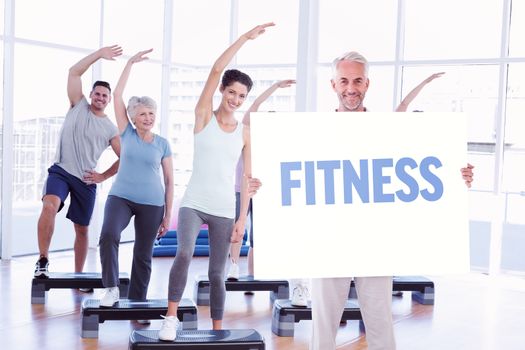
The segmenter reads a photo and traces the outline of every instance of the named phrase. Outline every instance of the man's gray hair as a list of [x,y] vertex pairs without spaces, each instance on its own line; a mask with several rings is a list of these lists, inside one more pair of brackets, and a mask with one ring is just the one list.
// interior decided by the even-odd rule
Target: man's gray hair
[[157,108],[157,105],[155,101],[151,98],[147,96],[137,97],[139,96],[133,96],[129,99],[127,109],[128,114],[132,121],[133,122],[134,122],[136,115],[136,110],[139,106],[143,106],[149,108],[150,108],[156,112]]
[[355,51],[351,51],[343,54],[333,60],[332,65],[332,73],[333,77],[335,77],[337,69],[337,65],[342,61],[348,61],[361,63],[364,65],[365,71],[365,76],[368,77],[368,71],[369,65],[367,60],[364,56],[359,53]]

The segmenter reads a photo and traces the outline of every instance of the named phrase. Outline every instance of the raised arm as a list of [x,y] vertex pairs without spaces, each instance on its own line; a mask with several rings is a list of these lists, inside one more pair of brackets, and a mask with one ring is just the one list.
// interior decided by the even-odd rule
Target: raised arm
[[111,45],[113,46],[104,47],[90,54],[79,61],[69,69],[67,88],[68,97],[70,101],[70,106],[75,106],[83,97],[81,77],[91,65],[101,58],[109,60],[114,60],[114,58],[122,54],[122,48],[117,45]]
[[129,122],[125,104],[123,97],[123,93],[129,77],[131,69],[133,64],[148,59],[145,55],[152,52],[153,48],[148,50],[140,51],[129,59],[125,66],[116,86],[113,93],[114,109],[115,114],[119,133],[122,133],[126,128]]
[[268,99],[278,88],[290,87],[291,85],[296,83],[296,81],[291,79],[287,79],[289,80],[284,80],[276,82],[255,99],[253,103],[246,112],[243,119],[243,124],[250,126],[250,113],[258,111],[258,109],[262,103]]
[[424,87],[429,83],[435,79],[440,77],[446,73],[444,72],[438,72],[440,73],[435,73],[428,77],[424,80],[412,90],[411,90],[396,109],[396,112],[406,112],[410,103],[414,100]]
[[246,41],[255,39],[260,35],[264,33],[267,27],[274,26],[274,23],[264,23],[266,24],[259,25],[241,36],[229,47],[223,52],[215,62],[210,72],[202,92],[195,108],[195,125],[194,132],[197,133],[204,128],[211,118],[213,109],[213,96],[219,84],[221,75],[234,56]]

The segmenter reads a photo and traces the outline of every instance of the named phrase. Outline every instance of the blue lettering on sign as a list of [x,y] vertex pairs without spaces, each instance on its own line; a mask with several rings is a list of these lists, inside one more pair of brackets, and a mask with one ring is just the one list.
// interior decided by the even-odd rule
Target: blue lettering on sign
[[291,206],[291,188],[300,188],[301,186],[300,180],[291,180],[291,171],[296,170],[301,170],[301,162],[281,162],[281,176],[282,206]]
[[[281,162],[281,200],[283,206],[292,206],[292,192],[304,191],[306,205],[316,205],[316,184],[318,180],[316,176],[324,180],[324,204],[330,205],[336,203],[335,186],[335,174],[342,169],[343,185],[343,199],[345,204],[350,204],[354,202],[354,191],[362,203],[370,203],[371,199],[375,203],[391,203],[397,200],[404,202],[413,202],[420,196],[427,201],[437,201],[443,196],[444,188],[442,180],[436,175],[435,170],[441,167],[443,163],[436,157],[431,156],[423,158],[420,163],[409,157],[401,158],[394,163],[394,159],[384,158],[368,160],[360,159],[358,168],[349,160],[337,160]],[[385,192],[385,185],[392,184],[391,177],[385,173],[392,168],[398,180],[407,187],[391,193]],[[427,183],[419,183],[411,174],[418,169],[421,176]]]

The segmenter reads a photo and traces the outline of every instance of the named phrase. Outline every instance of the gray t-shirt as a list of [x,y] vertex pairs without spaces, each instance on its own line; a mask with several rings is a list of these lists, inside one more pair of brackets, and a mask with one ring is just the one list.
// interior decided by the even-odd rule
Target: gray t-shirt
[[115,125],[111,122],[107,116],[99,117],[92,113],[88,102],[84,96],[77,104],[68,111],[62,128],[56,155],[56,164],[73,176],[82,179],[86,171],[95,169],[99,158],[102,153],[110,144],[110,140],[119,134]]

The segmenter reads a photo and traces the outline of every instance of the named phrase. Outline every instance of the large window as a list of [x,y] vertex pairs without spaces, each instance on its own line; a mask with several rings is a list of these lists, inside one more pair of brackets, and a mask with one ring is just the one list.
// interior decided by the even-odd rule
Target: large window
[[229,43],[230,23],[230,0],[216,0],[212,1],[204,0],[194,0],[192,1],[174,1],[173,6],[172,55],[172,59],[175,64],[207,66],[211,66],[216,58],[222,53]]
[[153,52],[148,56],[153,59],[161,59],[163,46],[164,5],[164,1],[125,0],[127,1],[104,1],[104,32],[103,39],[104,45],[118,44],[122,46],[125,54],[132,55],[139,51],[147,49],[153,48]]
[[[297,60],[297,41],[298,19],[299,2],[295,1],[289,1],[271,0],[256,2],[249,0],[240,0],[238,8],[238,35],[242,34],[257,25],[269,22],[274,22],[275,26],[270,28],[260,37],[253,42],[249,43],[238,53],[237,64],[262,64],[264,65],[295,64]],[[267,77],[267,79],[272,79],[272,77]]]
[[[168,130],[168,136],[172,146],[174,171],[175,195],[175,208],[182,197],[192,172],[194,109],[198,98],[202,90],[210,68],[229,43],[230,29],[230,0],[224,0],[214,1],[199,0],[195,1],[174,1],[173,6],[172,55],[172,64],[170,88],[170,114]],[[199,16],[189,16],[193,13],[199,13]]]
[[505,163],[504,180],[504,190],[516,193],[525,192],[525,184],[523,180],[525,176],[523,164],[525,164],[525,66],[525,62],[518,64],[513,64],[509,65],[509,79],[507,92],[506,119],[505,138],[506,150],[504,159]]
[[523,34],[521,34],[525,32],[525,1],[515,0],[512,3],[512,10],[511,17],[509,55],[515,57],[525,57],[525,42],[523,39]]
[[453,0],[433,1],[405,0],[405,35],[404,58],[412,60],[427,59],[431,60],[442,59],[459,59],[494,58],[500,56],[502,5],[504,1],[480,0],[469,0],[457,1]]
[[22,0],[13,1],[15,8],[15,37],[76,47],[84,47],[97,48],[99,39],[97,33],[100,26],[100,1],[86,0],[77,0],[73,1],[65,0],[48,0],[44,1]]
[[[525,63],[509,64],[508,71],[508,82],[506,107],[505,139],[503,177],[503,192],[505,203],[505,211],[502,235],[502,254],[501,269],[508,271],[518,271],[522,274],[525,269],[525,260],[523,256],[522,248],[525,244],[525,218],[523,214],[525,210],[525,185],[524,181],[525,171],[523,171],[525,162]],[[525,8],[517,6],[512,9],[520,9],[523,18]],[[513,20],[520,17],[516,15]],[[518,4],[523,5],[523,1]]]
[[397,15],[397,1],[388,0],[372,1],[357,1],[335,0],[333,1],[319,1],[319,62],[330,62],[335,58],[348,51],[358,51],[371,61],[383,61],[395,59]]
[[[254,87],[238,115],[239,119],[257,96],[277,80],[296,78],[297,64],[307,64],[297,58],[298,38],[305,39],[304,33],[299,33],[300,1],[202,0],[127,1],[59,0],[36,1],[12,0],[15,8],[13,41],[15,53],[13,86],[0,85],[13,94],[14,102],[0,100],[0,107],[7,103],[13,115],[0,114],[0,125],[14,129],[12,151],[14,163],[10,169],[2,168],[2,174],[13,171],[13,198],[1,198],[0,205],[8,200],[13,206],[13,231],[35,239],[12,239],[14,255],[36,252],[37,246],[35,230],[41,206],[40,195],[47,168],[53,161],[59,131],[68,108],[66,92],[67,69],[82,57],[103,45],[120,44],[124,50],[124,56],[112,62],[103,60],[83,75],[84,91],[89,92],[93,79],[105,79],[114,86],[127,59],[139,50],[154,48],[149,60],[134,67],[126,92],[126,99],[133,95],[149,95],[158,102],[160,113],[168,106],[170,116],[158,119],[156,131],[166,130],[173,152],[176,202],[182,195],[192,171],[194,109],[212,64],[232,41],[257,24],[272,21],[277,24],[256,40],[246,43],[229,66],[248,72],[254,81]],[[317,64],[306,81],[318,81],[314,93],[318,111],[330,111],[336,109],[338,101],[330,85],[331,61],[342,53],[353,50],[362,53],[370,62],[370,84],[365,103],[370,111],[391,111],[409,91],[432,73],[443,71],[445,75],[426,86],[407,110],[466,112],[468,117],[468,160],[475,165],[475,181],[470,192],[470,211],[473,266],[486,269],[501,237],[502,270],[525,271],[525,265],[513,247],[525,245],[523,210],[525,206],[524,168],[525,156],[525,45],[521,35],[525,29],[525,2],[520,0],[494,1],[490,0],[438,1],[398,0],[361,1],[335,0],[314,2],[318,5],[318,29],[310,35],[317,35]],[[294,111],[296,87],[276,90],[260,110]],[[60,213],[51,249],[70,248],[72,240],[72,224]],[[111,184],[109,180],[101,186],[94,221],[101,224],[103,203]],[[99,169],[104,171],[116,158],[109,150],[100,158]],[[162,85],[166,66],[170,68],[169,87]],[[4,14],[4,1],[0,0],[0,19]],[[5,35],[3,26],[0,30],[3,45]],[[502,198],[503,209],[494,198]],[[494,217],[504,217],[503,222],[494,221]],[[110,105],[108,115],[113,118],[113,109]],[[163,53],[164,47],[169,47],[170,53]],[[217,91],[215,102],[221,97]],[[508,14],[504,5],[510,5]]]
[[[47,173],[47,169],[54,161],[59,132],[69,105],[66,91],[68,68],[85,55],[77,53],[61,50],[22,44],[15,44],[14,85],[13,89],[14,103],[13,125],[14,129],[13,194],[12,202],[13,210],[13,232],[23,232],[29,239],[12,239],[13,255],[33,253],[37,249],[36,240],[37,222],[41,208],[42,189]],[[69,220],[65,219],[65,210],[57,216],[54,238],[50,249],[63,249],[71,247],[74,235]],[[89,93],[89,73],[84,80],[84,92]]]
[[[242,107],[242,111],[246,111],[256,98],[276,81],[288,79],[296,79],[297,46],[299,2],[295,1],[287,1],[271,0],[263,2],[254,2],[250,0],[240,0],[238,8],[238,36],[257,25],[273,21],[276,25],[268,28],[265,33],[252,42],[248,42],[238,53],[236,62],[255,82],[247,100]],[[285,89],[277,89],[260,107],[260,111],[295,111],[295,85]]]

